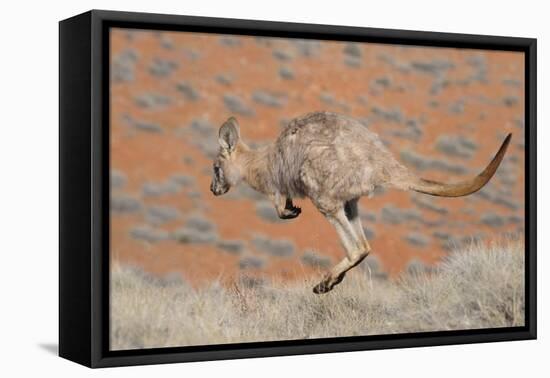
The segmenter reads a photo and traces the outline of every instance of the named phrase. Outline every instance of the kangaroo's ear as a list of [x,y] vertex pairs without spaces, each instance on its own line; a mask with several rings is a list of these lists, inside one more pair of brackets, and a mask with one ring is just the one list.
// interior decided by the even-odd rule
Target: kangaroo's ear
[[237,121],[234,117],[230,117],[219,129],[219,143],[221,147],[231,152],[234,150],[240,138],[239,126]]

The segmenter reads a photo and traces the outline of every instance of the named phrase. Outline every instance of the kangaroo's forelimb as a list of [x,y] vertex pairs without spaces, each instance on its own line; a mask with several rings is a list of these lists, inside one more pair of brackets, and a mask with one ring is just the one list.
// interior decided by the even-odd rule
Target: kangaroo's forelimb
[[301,214],[301,208],[294,205],[291,198],[284,196],[277,192],[277,193],[269,196],[274,206],[278,216],[282,219],[293,219],[297,217]]

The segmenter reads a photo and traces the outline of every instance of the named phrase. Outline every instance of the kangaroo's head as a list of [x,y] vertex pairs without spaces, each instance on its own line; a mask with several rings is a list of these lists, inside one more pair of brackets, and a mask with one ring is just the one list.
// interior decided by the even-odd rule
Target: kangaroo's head
[[210,189],[214,195],[218,196],[227,193],[231,187],[237,184],[242,178],[242,168],[238,158],[239,152],[240,135],[238,122],[234,117],[230,117],[219,129],[219,140],[220,148],[218,154],[214,160],[213,165],[213,175]]

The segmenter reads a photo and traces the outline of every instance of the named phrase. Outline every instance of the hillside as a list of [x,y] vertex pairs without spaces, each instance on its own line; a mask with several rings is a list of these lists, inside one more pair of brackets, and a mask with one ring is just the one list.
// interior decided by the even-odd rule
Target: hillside
[[136,265],[153,274],[179,273],[194,285],[246,275],[251,279],[269,281],[274,277],[295,281],[314,276],[344,256],[335,231],[307,200],[298,201],[304,212],[294,221],[280,221],[266,199],[243,186],[234,189],[224,197],[213,197],[209,190],[212,159],[217,150],[217,128],[232,114],[240,120],[242,137],[254,146],[273,140],[290,118],[316,110],[327,110],[351,115],[377,133],[395,156],[422,177],[453,182],[476,174],[489,162],[507,133],[513,132],[512,144],[493,180],[477,194],[464,198],[447,199],[396,191],[381,192],[360,202],[362,220],[373,248],[372,257],[384,272],[394,277],[414,264],[432,265],[444,257],[452,245],[524,230],[524,62],[522,53],[400,46],[181,33],[114,30],[111,37],[111,249],[113,262]]

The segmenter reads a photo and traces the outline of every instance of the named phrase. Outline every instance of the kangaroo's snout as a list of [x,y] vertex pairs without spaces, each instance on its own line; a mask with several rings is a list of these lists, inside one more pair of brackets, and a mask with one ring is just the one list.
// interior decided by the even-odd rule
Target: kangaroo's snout
[[221,185],[217,184],[213,181],[210,186],[210,190],[215,196],[219,196],[224,194],[228,192],[229,190],[229,186],[227,185]]

